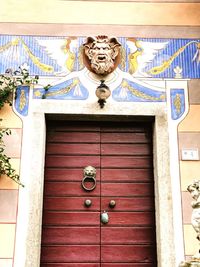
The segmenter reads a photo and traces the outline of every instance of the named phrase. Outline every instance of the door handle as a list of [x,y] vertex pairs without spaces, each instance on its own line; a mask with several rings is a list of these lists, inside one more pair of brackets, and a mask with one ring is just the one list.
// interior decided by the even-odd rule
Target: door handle
[[[84,190],[87,191],[93,191],[96,187],[96,170],[95,168],[91,166],[88,166],[84,168],[83,174],[83,178],[81,183]],[[89,187],[85,185],[89,182],[90,184],[90,186]]]

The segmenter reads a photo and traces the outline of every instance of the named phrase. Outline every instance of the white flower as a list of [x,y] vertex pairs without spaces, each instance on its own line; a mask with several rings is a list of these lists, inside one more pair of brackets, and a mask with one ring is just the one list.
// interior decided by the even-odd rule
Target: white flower
[[24,70],[28,71],[30,67],[26,62],[24,63],[19,67],[21,68],[19,69]]

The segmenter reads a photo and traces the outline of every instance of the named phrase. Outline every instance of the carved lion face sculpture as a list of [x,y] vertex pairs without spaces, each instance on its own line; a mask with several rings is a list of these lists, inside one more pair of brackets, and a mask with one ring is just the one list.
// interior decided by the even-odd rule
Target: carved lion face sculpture
[[116,38],[112,37],[113,38],[109,38],[106,36],[98,36],[96,37],[89,37],[87,38],[87,42],[83,45],[84,49],[83,50],[83,59],[84,63],[89,70],[99,75],[106,75],[112,72],[116,68],[120,61],[120,50],[121,46],[117,40]]
[[91,166],[86,166],[88,167],[85,167],[83,173],[84,173],[84,177],[85,176],[95,177],[96,175],[96,169],[95,168]]

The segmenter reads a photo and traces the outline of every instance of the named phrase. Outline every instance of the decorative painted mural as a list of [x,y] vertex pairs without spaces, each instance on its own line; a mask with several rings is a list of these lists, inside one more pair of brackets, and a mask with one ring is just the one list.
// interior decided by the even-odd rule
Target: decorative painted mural
[[[200,39],[156,39],[132,38],[134,37],[126,38],[117,38],[122,45],[122,60],[119,69],[128,73],[135,77],[164,78],[175,78],[177,73],[183,78],[200,78]],[[31,75],[50,76],[54,75],[61,76],[66,75],[74,71],[81,71],[84,67],[81,55],[82,44],[87,37],[53,37],[31,36],[20,36],[0,35],[0,73],[4,73],[8,68],[12,68],[14,72],[21,65],[27,62],[29,69]]]
[[[113,73],[106,76],[105,81],[106,85],[111,89],[112,95],[111,100],[121,102],[166,102],[166,91],[164,79],[200,79],[200,39],[162,39],[126,38],[122,37],[117,40],[121,44],[120,53],[120,63]],[[0,73],[14,73],[20,66],[25,64],[28,67],[30,75],[38,75],[44,80],[49,81],[50,85],[46,88],[44,84],[39,84],[33,89],[32,99],[73,100],[88,100],[95,97],[95,89],[100,85],[100,79],[86,68],[84,64],[82,55],[83,47],[86,37],[55,37],[33,36],[20,36],[0,35]],[[178,119],[185,110],[184,95],[184,90],[181,88],[172,90],[170,95],[171,101],[171,116],[173,120]],[[18,91],[15,103],[15,108],[21,115],[25,116],[28,114],[29,92],[28,88],[21,88]],[[156,84],[151,82],[157,80]]]
[[185,110],[185,98],[184,93],[185,95],[184,89],[171,89],[170,93],[171,107],[171,118],[174,120],[176,120],[180,118],[183,114]]
[[16,111],[23,116],[27,116],[28,114],[29,98],[30,89],[29,86],[18,86],[18,90],[17,90],[15,99],[15,103],[14,103]]

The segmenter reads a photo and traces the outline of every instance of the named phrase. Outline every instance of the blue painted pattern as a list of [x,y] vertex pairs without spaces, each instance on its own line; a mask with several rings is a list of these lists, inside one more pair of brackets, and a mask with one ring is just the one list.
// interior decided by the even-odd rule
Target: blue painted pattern
[[58,84],[54,86],[52,86],[47,90],[46,90],[43,88],[40,89],[36,88],[34,89],[33,98],[36,99],[55,99],[72,100],[76,99],[77,100],[84,100],[88,98],[89,93],[87,89],[80,83],[79,79],[75,78],[74,78]]
[[171,89],[170,94],[171,114],[171,118],[174,120],[176,120],[180,118],[183,114],[185,110],[185,102],[184,89]]
[[114,90],[112,94],[114,100],[122,102],[165,102],[166,100],[166,96],[165,92],[162,92],[148,88],[139,84],[138,83],[126,80],[123,80],[120,86]]
[[19,114],[23,116],[27,116],[28,114],[29,101],[30,87],[28,86],[18,86],[16,92],[15,101],[14,106],[15,104],[15,108]]
[[[119,67],[123,72],[128,72],[135,77],[170,78],[175,78],[175,73],[174,69],[178,66],[181,70],[181,78],[200,78],[200,39],[171,39],[141,38],[127,38],[121,37],[117,39],[122,45],[122,60]],[[31,75],[47,76],[58,75],[66,75],[73,71],[80,71],[84,66],[81,57],[81,51],[82,45],[85,41],[87,37],[55,37],[33,36],[28,36],[0,35],[0,73],[5,73],[6,69],[11,68],[15,71],[21,65],[25,63],[29,64],[29,71]]]

